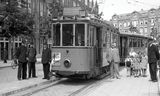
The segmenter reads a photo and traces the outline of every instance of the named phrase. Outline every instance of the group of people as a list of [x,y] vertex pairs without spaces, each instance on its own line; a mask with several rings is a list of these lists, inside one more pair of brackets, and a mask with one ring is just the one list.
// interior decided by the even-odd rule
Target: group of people
[[158,47],[159,47],[157,42],[155,41],[157,40],[151,40],[153,41],[149,42],[148,46],[148,50],[145,52],[140,52],[136,53],[132,48],[131,51],[128,56],[125,60],[125,64],[127,69],[127,76],[132,76],[132,75],[136,77],[137,77],[141,76],[146,77],[147,64],[149,64],[149,71],[151,80],[149,81],[156,82],[158,81],[157,76],[157,68],[158,64],[157,66],[160,57],[160,53]]
[[139,77],[139,76],[146,77],[146,73],[148,61],[148,58],[146,52],[142,51],[144,52],[139,51],[137,54],[133,49],[133,47],[130,52],[129,53],[129,54],[125,60],[125,65],[127,69],[127,76],[130,77],[130,76]]
[[[18,71],[17,78],[18,80],[27,79],[33,77],[33,78],[37,78],[36,73],[36,65],[35,67],[36,59],[36,55],[37,53],[35,48],[33,42],[30,43],[30,47],[28,47],[26,43],[28,43],[24,40],[22,40],[22,42],[21,46],[18,47],[15,54],[15,61],[17,61],[18,65]],[[44,44],[42,55],[42,59],[41,61],[43,65],[44,78],[42,79],[50,79],[49,76],[50,69],[51,55],[51,51],[47,46],[47,44]],[[28,77],[27,74],[27,64],[28,66]]]
[[[157,69],[158,71],[157,66],[159,65],[157,65],[160,58],[160,55],[159,46],[156,40],[153,40],[149,42],[148,47],[143,50],[136,53],[131,47],[131,52],[130,50],[129,54],[125,60],[125,64],[127,69],[127,76],[129,76],[140,77],[138,76],[146,77],[147,64],[149,64],[149,68],[150,78],[152,82],[156,82],[158,81],[157,76]],[[107,60],[110,66],[111,78],[115,78],[120,79],[119,68],[120,59],[119,55],[119,51],[117,47],[116,48],[116,43],[113,43],[110,48],[108,56]]]

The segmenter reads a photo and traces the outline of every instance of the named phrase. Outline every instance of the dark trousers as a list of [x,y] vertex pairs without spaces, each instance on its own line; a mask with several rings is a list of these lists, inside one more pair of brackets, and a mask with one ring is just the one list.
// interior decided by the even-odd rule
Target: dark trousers
[[151,80],[157,80],[157,63],[155,62],[153,63],[149,63],[149,68]]
[[28,77],[30,78],[32,74],[32,77],[36,77],[36,73],[35,62],[29,62],[28,65],[29,71],[28,69],[28,74],[29,76]]
[[43,63],[43,66],[44,78],[47,78],[48,80],[49,76],[50,68],[50,64],[49,63],[45,63],[44,65]]
[[7,61],[8,60],[4,59],[4,63],[7,63]]
[[27,62],[23,63],[25,62],[19,62],[18,67],[18,73],[17,77],[19,80],[22,79],[26,79],[27,77]]

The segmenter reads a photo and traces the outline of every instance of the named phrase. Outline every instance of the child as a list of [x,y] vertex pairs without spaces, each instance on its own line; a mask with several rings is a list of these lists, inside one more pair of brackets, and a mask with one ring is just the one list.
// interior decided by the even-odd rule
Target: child
[[147,56],[144,52],[142,55],[142,58],[141,66],[142,70],[142,76],[145,77],[146,77],[147,64],[148,63]]
[[127,69],[127,77],[130,77],[131,75],[131,58],[128,56],[125,60],[125,65]]
[[133,58],[133,63],[134,73],[134,77],[139,77],[139,70],[140,66],[139,68],[140,64],[140,60],[138,56],[137,56]]

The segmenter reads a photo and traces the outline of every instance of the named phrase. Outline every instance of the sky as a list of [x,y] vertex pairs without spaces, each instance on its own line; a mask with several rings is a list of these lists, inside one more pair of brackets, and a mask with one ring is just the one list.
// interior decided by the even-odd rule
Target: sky
[[99,12],[103,12],[103,16],[102,16],[104,20],[108,20],[109,21],[112,17],[114,14],[121,15],[119,14],[132,13],[134,11],[141,11],[142,9],[144,10],[148,10],[152,8],[159,8],[160,4],[160,0],[97,0],[99,3],[98,2],[99,6]]

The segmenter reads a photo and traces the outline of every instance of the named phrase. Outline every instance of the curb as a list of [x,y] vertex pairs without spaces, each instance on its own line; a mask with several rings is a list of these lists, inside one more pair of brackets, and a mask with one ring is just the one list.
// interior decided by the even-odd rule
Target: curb
[[40,84],[35,84],[28,86],[18,89],[7,92],[3,93],[0,94],[0,96],[7,96],[12,95],[18,93],[22,91],[28,90],[28,89],[40,86],[51,83],[57,80],[55,79],[51,80],[50,80],[39,83]]

